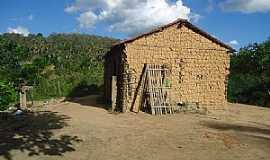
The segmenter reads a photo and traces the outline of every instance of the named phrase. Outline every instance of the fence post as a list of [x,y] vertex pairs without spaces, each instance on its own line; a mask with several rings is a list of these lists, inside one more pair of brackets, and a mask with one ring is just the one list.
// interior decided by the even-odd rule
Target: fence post
[[27,91],[28,91],[34,87],[30,86],[21,86],[20,89],[20,108],[24,110],[25,109],[27,109],[27,95],[26,97]]
[[23,88],[20,92],[20,108],[22,109],[26,109],[27,107],[26,93],[26,92]]
[[111,88],[112,86],[111,91],[111,97],[112,107],[112,111],[115,111],[116,107],[116,102],[117,88],[117,84],[116,86],[117,82],[117,76],[112,76],[112,83]]

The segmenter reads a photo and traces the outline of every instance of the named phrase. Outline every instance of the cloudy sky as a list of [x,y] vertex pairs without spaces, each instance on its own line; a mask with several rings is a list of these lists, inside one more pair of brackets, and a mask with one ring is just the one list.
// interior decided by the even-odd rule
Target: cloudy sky
[[178,18],[182,18],[187,19],[211,34],[236,48],[239,48],[252,42],[260,42],[270,37],[270,0],[48,0],[44,1],[30,0],[1,0],[0,5],[0,33],[10,32],[23,34],[25,36],[31,33],[42,33],[45,35],[52,33],[67,33],[76,32],[106,36],[124,39],[149,30],[157,26],[171,22]]

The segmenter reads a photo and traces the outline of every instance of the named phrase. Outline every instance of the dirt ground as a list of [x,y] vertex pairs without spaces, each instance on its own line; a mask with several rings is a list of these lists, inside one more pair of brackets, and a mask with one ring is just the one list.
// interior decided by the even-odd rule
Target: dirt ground
[[214,159],[223,160],[270,160],[270,109],[237,104],[229,104],[227,111],[219,111],[213,112],[207,115],[185,113],[163,116],[154,116],[143,113],[112,114],[95,103],[95,96],[78,99],[72,102],[66,102],[41,108],[39,112],[29,113],[23,117],[8,120],[8,123],[0,122],[0,159],[15,160],[47,160],[51,159],[64,160],[163,160],[210,160]]

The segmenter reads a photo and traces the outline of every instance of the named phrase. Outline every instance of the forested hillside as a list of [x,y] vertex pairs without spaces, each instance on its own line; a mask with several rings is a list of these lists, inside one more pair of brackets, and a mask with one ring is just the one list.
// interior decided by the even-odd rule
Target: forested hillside
[[42,36],[42,34],[32,35],[26,37],[16,34],[5,34],[0,36],[0,91],[1,95],[0,100],[0,104],[7,104],[11,101],[15,101],[14,91],[20,83],[27,83],[27,85],[32,85],[34,88],[31,95],[33,99],[46,99],[51,97],[70,96],[81,96],[75,94],[86,94],[90,92],[97,92],[103,81],[103,62],[102,57],[108,50],[113,43],[117,42],[117,40],[110,38],[77,34],[53,34],[47,37]]

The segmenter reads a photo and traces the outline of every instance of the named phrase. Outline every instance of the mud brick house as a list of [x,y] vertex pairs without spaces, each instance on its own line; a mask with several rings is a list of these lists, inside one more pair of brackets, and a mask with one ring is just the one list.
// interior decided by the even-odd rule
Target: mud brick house
[[[184,104],[194,103],[199,106],[207,107],[207,109],[223,109],[227,101],[227,85],[230,63],[230,55],[234,49],[207,33],[203,31],[186,20],[178,19],[178,20],[131,39],[126,40],[114,45],[108,53],[104,57],[105,61],[104,76],[105,96],[106,100],[115,102],[116,110],[125,112],[130,111],[149,110],[153,112],[167,112],[166,107],[182,106]],[[116,85],[112,86],[112,80],[116,78]],[[159,110],[153,110],[154,107],[160,107]],[[115,94],[111,91],[115,89]]]

